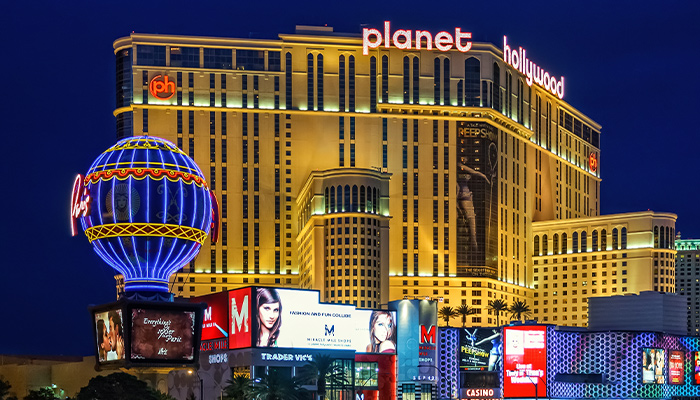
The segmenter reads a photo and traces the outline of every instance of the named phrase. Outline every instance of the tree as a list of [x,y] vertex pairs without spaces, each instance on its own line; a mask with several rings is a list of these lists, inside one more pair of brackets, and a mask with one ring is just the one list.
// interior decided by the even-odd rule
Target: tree
[[459,315],[457,311],[451,307],[449,306],[443,306],[438,312],[438,316],[444,320],[447,326],[448,328],[449,326],[449,320]]
[[457,314],[461,315],[462,320],[463,328],[466,327],[466,320],[468,315],[474,314],[476,313],[476,309],[469,306],[470,305],[463,304],[456,308],[456,310]]
[[516,319],[520,321],[524,317],[528,318],[531,314],[531,310],[529,306],[523,301],[519,300],[515,300],[512,304],[508,310],[511,314],[511,317]]
[[11,384],[2,377],[0,375],[0,400],[5,400],[8,395],[11,388]]
[[328,355],[316,355],[313,360],[304,366],[304,377],[316,380],[317,384],[317,394],[320,400],[324,399],[326,392],[326,386],[328,382],[331,386],[342,385],[346,385],[349,383],[345,372],[341,366],[334,362],[336,360]]
[[308,391],[301,386],[304,380],[296,377],[291,377],[284,373],[272,370],[268,373],[263,374],[250,385],[250,397],[257,400],[306,400],[308,397]]
[[24,400],[60,400],[60,398],[55,396],[54,391],[49,388],[41,388],[37,390],[29,390],[29,394],[22,399]]
[[228,400],[245,400],[249,398],[250,384],[251,382],[249,377],[243,374],[238,373],[234,373],[234,370],[231,370],[231,378],[227,382],[227,386],[224,387],[223,392],[224,392],[223,397]]
[[500,326],[500,316],[502,312],[508,311],[508,306],[507,304],[504,300],[500,299],[496,299],[498,300],[489,301],[489,303],[488,308],[496,313],[497,325],[498,326]]
[[147,383],[140,380],[132,375],[123,372],[119,372],[104,376],[98,376],[90,379],[89,383],[78,392],[75,400],[92,400],[96,399],[105,400],[162,400],[164,396],[156,390],[148,387]]

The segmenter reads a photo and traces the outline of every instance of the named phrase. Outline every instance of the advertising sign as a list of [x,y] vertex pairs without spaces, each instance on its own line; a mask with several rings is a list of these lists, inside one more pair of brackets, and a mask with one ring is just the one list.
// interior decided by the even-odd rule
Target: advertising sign
[[251,324],[251,307],[253,299],[251,297],[251,288],[241,288],[243,289],[233,290],[228,292],[228,306],[227,310],[230,314],[229,320],[230,322],[229,335],[229,349],[235,349],[249,347],[251,346],[252,325]]
[[228,338],[228,320],[229,316],[228,307],[228,301],[229,297],[226,291],[214,294],[200,297],[191,300],[194,302],[203,302],[208,305],[204,310],[202,329],[202,341],[206,341],[215,339]]
[[467,276],[495,278],[497,273],[498,190],[498,161],[497,130],[489,124],[476,122],[457,121],[457,131],[456,184],[458,189],[456,205],[457,225],[457,268]]
[[642,348],[642,383],[647,384],[662,384],[666,383],[665,349],[657,348]]
[[692,383],[696,385],[700,385],[700,352],[694,351],[696,352],[692,352],[693,367],[692,372],[693,370],[693,376]]
[[546,326],[509,326],[503,328],[504,342],[504,348],[503,397],[546,397],[547,356],[546,345]]
[[94,318],[96,333],[97,359],[98,363],[125,360],[124,334],[122,309],[115,309],[107,311],[94,313]]
[[678,350],[669,350],[669,383],[673,385],[684,385],[684,366],[685,352]]
[[355,310],[353,321],[355,328],[355,332],[353,338],[353,349],[358,352],[396,354],[396,341],[397,337],[396,326],[396,312],[384,310]]
[[196,345],[195,334],[195,323],[196,319],[194,311],[187,311],[160,309],[132,308],[131,348],[131,361],[180,361],[185,363],[194,361]]
[[419,370],[421,377],[426,377],[430,380],[435,380],[437,373],[436,369],[437,363],[437,303],[428,301],[421,301],[419,304],[419,358]]
[[471,328],[465,328],[460,330],[460,356],[459,367],[463,370],[498,371],[503,367],[502,358],[503,347],[500,329]]
[[319,293],[315,291],[267,288],[256,288],[252,338],[254,347],[308,348],[315,349],[353,349],[353,339],[355,332],[353,317],[355,310],[354,306],[319,303]]

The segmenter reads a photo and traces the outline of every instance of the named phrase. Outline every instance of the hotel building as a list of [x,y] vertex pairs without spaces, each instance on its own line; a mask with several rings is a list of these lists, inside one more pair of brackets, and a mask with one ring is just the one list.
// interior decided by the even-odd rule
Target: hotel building
[[[200,165],[221,207],[221,238],[217,244],[205,243],[197,259],[173,277],[173,293],[188,297],[254,284],[320,289],[322,300],[372,308],[403,298],[434,298],[453,308],[465,303],[477,309],[469,324],[484,325],[496,323],[486,308],[491,299],[541,301],[533,296],[543,272],[531,273],[533,231],[572,231],[573,222],[600,215],[600,125],[536,82],[529,87],[526,76],[503,60],[503,49],[489,43],[472,43],[468,51],[428,49],[433,37],[422,36],[421,49],[374,44],[364,56],[362,35],[338,34],[328,27],[298,27],[296,32],[268,40],[137,34],[115,40],[117,102],[115,112],[118,138],[146,134],[162,137],[176,143]],[[553,264],[569,263],[560,256],[535,256],[540,269],[546,257]],[[609,249],[610,262],[623,262],[621,250]],[[551,228],[536,221],[566,220]],[[601,223],[612,232],[614,221]]]
[[675,243],[677,252],[676,259],[676,293],[687,297],[688,329],[688,334],[694,336],[700,336],[700,240],[696,239],[681,239],[679,234],[676,238]]
[[674,294],[676,285],[675,251],[674,244],[676,214],[645,211],[581,218],[533,222],[532,227],[533,236],[532,247],[533,281],[534,297],[531,305],[534,318],[543,323],[574,326],[588,326],[588,298],[593,297],[603,297],[653,291]]

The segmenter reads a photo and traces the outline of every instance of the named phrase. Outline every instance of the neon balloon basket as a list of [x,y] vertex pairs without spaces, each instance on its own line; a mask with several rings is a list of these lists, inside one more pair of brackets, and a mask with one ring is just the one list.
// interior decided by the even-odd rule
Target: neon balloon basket
[[209,188],[202,172],[192,159],[171,142],[152,136],[124,138],[96,158],[84,178],[78,177],[74,186],[71,215],[74,219],[79,219],[85,234],[98,255],[124,277],[124,296],[133,299],[149,299],[169,297],[169,277],[194,259],[210,233],[215,242],[218,225],[218,206],[214,194]]

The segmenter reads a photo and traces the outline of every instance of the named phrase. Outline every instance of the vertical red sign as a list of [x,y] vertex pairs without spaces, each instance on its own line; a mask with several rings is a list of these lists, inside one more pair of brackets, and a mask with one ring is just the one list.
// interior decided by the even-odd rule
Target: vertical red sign
[[217,339],[227,338],[229,325],[228,293],[224,292],[214,294],[196,298],[196,302],[203,302],[207,304],[204,313],[202,327],[202,341]]
[[547,397],[547,369],[546,326],[515,326],[504,328],[504,368],[503,397]]
[[669,383],[675,385],[684,385],[684,366],[685,352],[678,350],[669,350]]
[[252,331],[251,316],[251,307],[252,303],[251,292],[251,288],[243,288],[241,289],[229,291],[228,305],[230,326],[229,327],[229,348],[232,349],[251,347],[251,335]]

